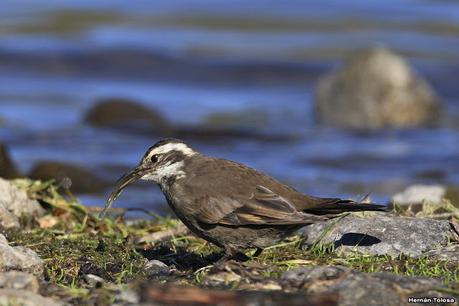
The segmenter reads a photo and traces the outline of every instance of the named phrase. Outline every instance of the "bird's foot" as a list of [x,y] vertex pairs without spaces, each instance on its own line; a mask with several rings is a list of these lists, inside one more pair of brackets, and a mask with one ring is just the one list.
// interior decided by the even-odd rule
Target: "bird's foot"
[[233,249],[227,248],[225,248],[225,252],[223,256],[216,262],[215,261],[215,265],[221,265],[231,260],[234,260],[238,262],[244,262],[249,260],[251,258],[239,251]]

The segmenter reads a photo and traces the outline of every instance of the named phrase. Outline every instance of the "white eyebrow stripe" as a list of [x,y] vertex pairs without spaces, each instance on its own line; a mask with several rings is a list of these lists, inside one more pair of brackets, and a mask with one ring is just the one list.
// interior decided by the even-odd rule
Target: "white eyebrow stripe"
[[183,143],[170,143],[163,145],[151,151],[150,156],[156,154],[161,154],[166,153],[172,151],[176,151],[180,152],[185,155],[188,156],[194,155],[196,152],[185,144]]

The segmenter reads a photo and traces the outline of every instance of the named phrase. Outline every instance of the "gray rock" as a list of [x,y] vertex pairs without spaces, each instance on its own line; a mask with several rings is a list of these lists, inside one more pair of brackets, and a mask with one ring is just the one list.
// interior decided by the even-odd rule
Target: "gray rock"
[[148,275],[153,276],[163,275],[167,275],[169,274],[171,270],[169,266],[168,266],[164,263],[158,260],[149,260],[145,265],[145,269],[148,274]]
[[18,271],[10,271],[6,272],[0,273],[0,288],[19,289],[31,291],[37,293],[39,289],[39,283],[37,278],[33,275],[29,273]]
[[37,201],[28,198],[26,191],[19,189],[10,182],[0,178],[0,224],[6,227],[14,227],[19,225],[17,218],[23,216],[23,215],[37,217],[43,215],[45,211]]
[[435,93],[425,80],[413,73],[403,58],[384,48],[376,48],[353,53],[348,59],[342,68],[323,77],[317,85],[315,98],[316,114],[320,122],[332,126],[359,129],[393,127],[397,128],[423,126],[431,124],[437,120],[440,104]]
[[445,287],[442,282],[435,279],[420,277],[399,276],[391,273],[373,273],[369,274],[356,271],[346,267],[336,266],[321,266],[317,267],[303,267],[288,271],[283,274],[281,278],[281,283],[285,289],[291,290],[294,288],[303,290],[310,294],[325,293],[338,294],[338,305],[408,305],[407,296],[433,296],[438,297],[449,296],[435,290]]
[[403,254],[416,257],[428,251],[441,248],[447,244],[451,235],[451,226],[448,221],[419,218],[399,217],[382,214],[374,214],[373,216],[365,218],[350,214],[340,219],[336,219],[314,224],[301,229],[301,233],[307,237],[306,244],[311,245],[319,241],[324,244],[333,243],[335,247],[335,251],[345,253],[356,252],[374,255],[388,255],[397,256]]
[[23,271],[29,272],[37,276],[41,276],[43,272],[43,267],[44,265],[42,260],[35,252],[28,248],[20,246],[13,247],[9,245],[7,240],[4,236],[0,234],[0,271],[18,270]]
[[44,297],[34,292],[16,289],[0,289],[0,305],[10,305],[33,306],[55,306],[62,305],[62,303],[54,300],[50,298]]

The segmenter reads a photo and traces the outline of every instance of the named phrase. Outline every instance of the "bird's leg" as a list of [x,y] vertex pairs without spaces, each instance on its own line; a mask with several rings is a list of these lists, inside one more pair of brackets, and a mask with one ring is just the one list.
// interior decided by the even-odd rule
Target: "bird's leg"
[[224,264],[224,263],[232,258],[232,254],[227,252],[225,249],[225,252],[223,256],[215,262],[215,265],[220,265]]
[[250,259],[250,258],[243,253],[239,251],[228,246],[225,246],[225,254],[215,263],[218,265],[222,264],[227,261],[233,259],[237,261],[246,261]]

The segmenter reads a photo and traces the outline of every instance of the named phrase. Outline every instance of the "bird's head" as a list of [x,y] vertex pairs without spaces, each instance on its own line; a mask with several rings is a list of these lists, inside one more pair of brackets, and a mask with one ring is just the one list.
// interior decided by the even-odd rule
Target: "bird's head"
[[171,178],[176,178],[184,176],[185,174],[182,169],[184,164],[185,159],[198,153],[195,151],[182,141],[177,139],[165,139],[156,143],[151,147],[147,151],[140,162],[138,166],[131,171],[122,176],[117,182],[115,188],[111,194],[105,207],[101,214],[102,216],[113,202],[128,185],[133,182],[140,179],[145,180],[150,180],[160,184]]

